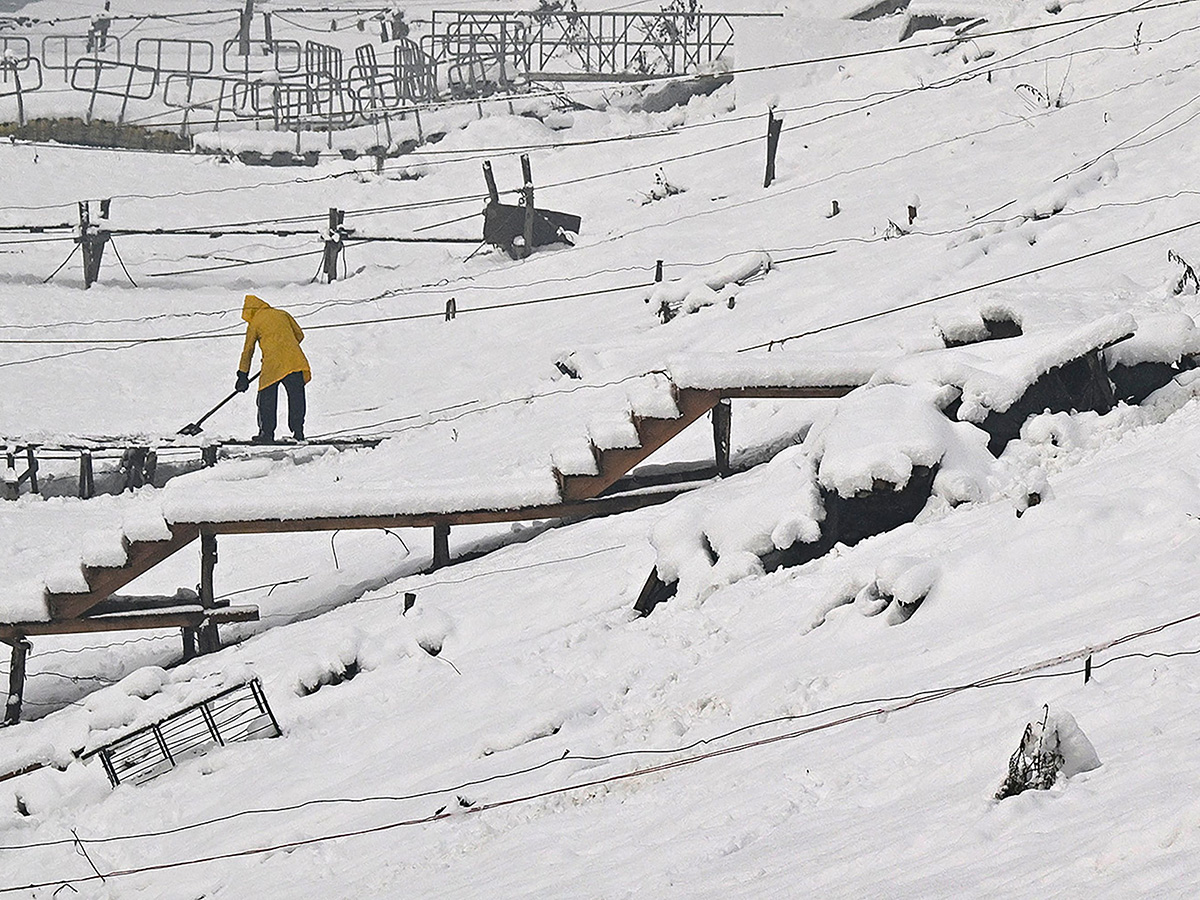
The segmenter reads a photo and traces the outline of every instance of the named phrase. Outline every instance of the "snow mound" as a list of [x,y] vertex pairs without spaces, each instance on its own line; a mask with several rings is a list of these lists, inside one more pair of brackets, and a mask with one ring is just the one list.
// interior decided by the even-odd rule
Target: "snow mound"
[[821,486],[846,498],[871,491],[878,480],[902,489],[908,482],[914,467],[938,468],[933,490],[953,504],[980,499],[995,462],[987,450],[987,434],[970,424],[953,422],[941,411],[950,399],[945,389],[927,385],[916,387],[882,384],[849,394],[822,419],[815,423],[804,444],[806,451],[819,462],[818,474]]
[[824,513],[811,459],[800,446],[782,452],[767,464],[671,502],[668,512],[652,529],[651,542],[657,552],[656,569],[663,583],[678,582],[677,597],[686,602],[699,602],[721,586],[764,571],[761,557],[774,550],[785,550],[798,541],[811,544],[819,539]]

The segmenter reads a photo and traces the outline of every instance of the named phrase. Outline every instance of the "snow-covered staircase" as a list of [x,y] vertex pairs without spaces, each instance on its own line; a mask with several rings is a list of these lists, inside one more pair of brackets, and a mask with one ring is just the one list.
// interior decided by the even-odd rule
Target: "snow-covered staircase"
[[87,592],[47,592],[46,600],[52,620],[65,620],[78,618],[144,573],[183,548],[199,537],[200,529],[196,524],[178,523],[169,525],[170,537],[163,540],[131,540],[123,535],[121,540],[125,553],[125,561],[119,565],[82,565],[82,572]]
[[642,415],[632,412],[622,422],[601,423],[589,429],[590,465],[575,471],[565,470],[560,463],[556,468],[562,499],[567,502],[584,500],[597,497],[635,467],[698,419],[713,409],[721,399],[720,391],[680,389],[671,384],[671,399],[674,415]]

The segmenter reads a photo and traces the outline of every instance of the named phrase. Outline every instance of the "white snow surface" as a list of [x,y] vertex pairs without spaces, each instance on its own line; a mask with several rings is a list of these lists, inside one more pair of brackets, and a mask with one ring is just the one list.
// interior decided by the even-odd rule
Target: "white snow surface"
[[[217,595],[261,608],[261,622],[222,627],[225,650],[183,664],[177,631],[32,638],[24,722],[0,730],[0,775],[40,762],[56,765],[0,782],[0,887],[27,898],[634,897],[1184,897],[1200,879],[1200,805],[1185,788],[1200,777],[1195,563],[1200,551],[1200,373],[1182,372],[1139,407],[1034,416],[998,461],[984,455],[976,418],[1005,405],[1046,368],[1133,331],[1106,359],[1170,362],[1193,351],[1197,297],[1172,293],[1180,258],[1198,260],[1195,9],[1117,0],[989,3],[988,24],[1039,27],[960,45],[851,56],[894,46],[899,21],[845,22],[849,4],[791,0],[783,19],[737,20],[737,66],[822,57],[823,62],[736,76],[734,85],[665,113],[635,112],[637,88],[574,90],[568,128],[547,97],[460,105],[427,118],[448,136],[374,170],[327,154],[315,169],[260,169],[206,155],[133,154],[13,141],[0,142],[0,225],[73,223],[79,198],[113,196],[113,225],[152,228],[298,219],[320,228],[333,205],[362,233],[400,235],[479,212],[483,157],[509,191],[529,144],[539,204],[584,216],[578,244],[517,260],[468,246],[352,245],[336,284],[310,283],[320,244],[269,236],[115,238],[135,289],[107,250],[99,283],[83,292],[76,258],[43,284],[72,248],[68,240],[0,244],[0,340],[0,388],[0,434],[7,443],[129,436],[170,456],[172,435],[232,390],[247,291],[292,312],[307,332],[310,433],[386,437],[379,450],[258,452],[121,497],[0,501],[0,598],[7,620],[44,618],[43,589],[79,589],[81,560],[115,561],[121,540],[163,537],[166,514],[246,516],[532,500],[549,495],[552,464],[588,465],[591,440],[621,441],[626,416],[671,414],[665,370],[682,385],[871,382],[839,401],[735,400],[734,458],[769,463],[641,512],[588,521],[453,529],[454,567],[431,573],[428,530],[220,537]],[[284,737],[211,749],[146,785],[117,788],[75,755],[251,676],[261,677]],[[757,554],[816,533],[818,485],[857,487],[866,472],[894,478],[938,460],[936,495],[913,523],[764,576]],[[769,255],[772,269],[738,288],[736,300],[660,323],[644,300],[657,258],[680,281],[749,252]],[[1074,765],[1052,790],[993,801],[1012,752],[1048,703]],[[973,332],[989,308],[1013,311],[1026,336],[942,351],[938,326]],[[121,592],[166,595],[196,584],[196,553],[182,551]],[[683,591],[642,620],[630,610],[656,559],[676,564]],[[699,423],[650,459],[665,467],[711,459],[711,437]],[[245,436],[254,428],[252,398],[240,396],[204,423],[207,436]],[[82,113],[87,103],[51,75],[29,114]],[[761,188],[766,106],[784,117],[775,184]],[[293,149],[297,135],[257,135],[224,128],[209,146]],[[21,10],[45,20],[98,11],[36,0]],[[42,481],[69,487],[77,459],[46,463]],[[686,192],[642,205],[658,171]],[[915,194],[922,199],[910,233],[884,240]],[[959,390],[972,419],[952,423],[939,409]],[[479,238],[476,219],[438,225],[437,233]],[[163,12],[148,0],[114,0],[115,12]],[[381,138],[369,128],[336,143],[364,149]],[[157,20],[128,35],[191,33]],[[1032,108],[1026,84],[1065,103]],[[349,19],[330,41],[365,41]],[[97,116],[115,116],[117,100],[99,97]],[[227,269],[214,265],[313,254]]]

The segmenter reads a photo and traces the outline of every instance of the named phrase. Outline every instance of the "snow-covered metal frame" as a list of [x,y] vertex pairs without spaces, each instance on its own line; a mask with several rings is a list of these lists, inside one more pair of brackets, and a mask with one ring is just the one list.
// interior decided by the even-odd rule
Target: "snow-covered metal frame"
[[295,74],[302,71],[304,62],[304,51],[299,41],[289,39],[266,42],[252,42],[250,54],[239,54],[239,40],[235,38],[225,41],[222,50],[222,68],[226,73],[246,76],[274,72],[280,74]]
[[250,740],[282,736],[282,731],[268,703],[260,681],[253,680],[234,686],[81,755],[82,760],[99,759],[113,787],[125,782],[141,784],[171,770],[185,760],[204,755],[214,747]]
[[86,57],[110,59],[118,62],[122,58],[120,38],[115,36],[109,38],[103,48],[95,48],[92,37],[86,34],[81,35],[50,35],[43,38],[41,45],[41,58],[43,67],[48,70],[63,72],[64,82],[69,82],[77,61]]
[[215,49],[213,44],[208,40],[149,38],[141,38],[135,43],[134,64],[141,67],[155,69],[159,74],[174,73],[200,75],[210,74],[213,70],[215,58]]
[[447,82],[453,92],[497,90],[511,86],[518,78],[549,77],[604,81],[634,79],[648,75],[678,75],[693,72],[725,55],[733,48],[734,32],[729,15],[692,12],[593,12],[567,11],[504,12],[463,10],[434,12],[431,19],[432,33],[422,38],[422,48],[439,67],[445,67]]

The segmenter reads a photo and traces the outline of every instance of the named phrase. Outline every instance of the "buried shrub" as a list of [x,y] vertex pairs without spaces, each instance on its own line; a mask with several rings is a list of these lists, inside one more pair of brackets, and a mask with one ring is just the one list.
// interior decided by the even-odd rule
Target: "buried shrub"
[[302,677],[296,689],[297,695],[303,697],[309,696],[317,692],[323,687],[336,685],[352,680],[363,671],[358,659],[353,659],[348,663],[318,672],[314,672]]
[[1047,705],[1043,707],[1041,722],[1033,721],[1027,724],[1021,742],[1009,761],[1008,776],[995,795],[995,800],[1002,800],[1029,790],[1047,790],[1056,783],[1060,775],[1065,778],[1097,768],[1101,763],[1093,746],[1071,715],[1065,712],[1052,713]]

